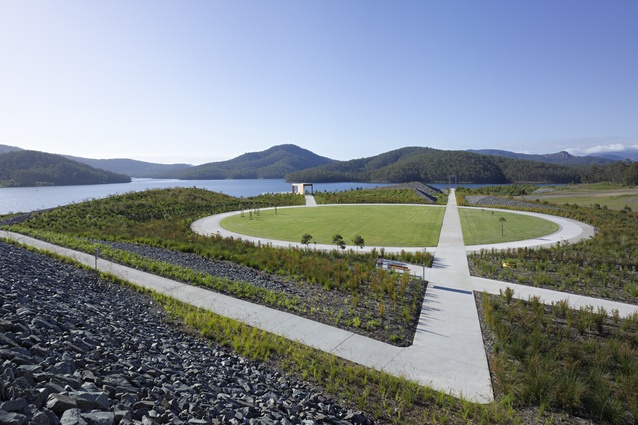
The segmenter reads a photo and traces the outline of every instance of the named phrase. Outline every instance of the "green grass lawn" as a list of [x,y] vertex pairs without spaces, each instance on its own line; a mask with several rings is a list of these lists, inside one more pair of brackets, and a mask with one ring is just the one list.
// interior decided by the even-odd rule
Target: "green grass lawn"
[[[433,246],[437,245],[444,212],[444,208],[436,207],[405,205],[344,205],[313,208],[279,208],[276,215],[274,210],[262,210],[259,215],[253,214],[251,221],[247,210],[242,218],[239,214],[224,219],[221,224],[225,229],[242,234],[266,238],[296,242],[300,241],[303,234],[311,234],[315,243],[332,244],[332,235],[341,234],[346,244],[352,245],[353,236],[360,235],[364,238],[366,246],[406,247]],[[513,213],[497,212],[489,209],[481,210],[461,208],[460,213],[465,242],[469,245],[520,240],[534,238],[553,233],[558,230],[558,225],[539,218]],[[501,217],[505,218],[503,225],[504,236],[501,236]]]
[[[460,208],[459,211],[464,237],[465,244],[470,245],[516,241],[535,238],[556,232],[560,227],[554,223],[540,218],[520,214],[495,211],[488,209],[476,209]],[[505,218],[504,222],[500,221],[501,218]]]
[[444,212],[443,207],[404,205],[343,205],[312,208],[279,208],[276,215],[274,210],[262,210],[258,216],[253,213],[253,219],[249,220],[249,213],[245,212],[243,217],[237,215],[226,218],[220,223],[225,229],[243,234],[280,240],[299,242],[304,234],[309,233],[316,243],[331,244],[333,235],[340,234],[348,245],[352,245],[352,239],[358,234],[364,238],[366,246],[397,246],[416,247],[437,245]]

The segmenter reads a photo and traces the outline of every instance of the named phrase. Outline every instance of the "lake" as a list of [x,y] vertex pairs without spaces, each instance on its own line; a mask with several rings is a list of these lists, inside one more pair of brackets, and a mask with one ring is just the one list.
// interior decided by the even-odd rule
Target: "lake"
[[[0,214],[5,214],[17,212],[27,212],[95,199],[102,198],[117,194],[152,189],[180,187],[195,187],[239,197],[248,197],[255,196],[265,193],[279,193],[291,191],[291,184],[282,179],[213,180],[139,179],[133,179],[132,183],[118,184],[34,187],[0,188]],[[378,184],[350,182],[340,183],[320,183],[314,184],[314,191],[336,191],[347,190],[360,187],[367,188],[385,185]]]
[[[222,193],[237,197],[248,197],[255,196],[265,193],[282,193],[291,191],[291,184],[282,179],[209,180],[144,179],[133,179],[130,183],[116,184],[34,187],[0,188],[0,215],[21,212],[28,212],[96,199],[129,192],[176,187],[194,187]],[[313,183],[314,191],[340,191],[358,188],[370,188],[390,185],[382,183],[340,182],[336,183]],[[447,189],[451,187],[462,186],[470,188],[486,186],[485,184],[428,184],[439,189]],[[503,184],[490,184],[498,186]]]

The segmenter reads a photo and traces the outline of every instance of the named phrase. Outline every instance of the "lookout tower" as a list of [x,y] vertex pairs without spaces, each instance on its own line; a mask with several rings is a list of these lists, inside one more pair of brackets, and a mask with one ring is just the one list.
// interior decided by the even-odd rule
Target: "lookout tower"
[[292,186],[292,193],[295,194],[305,195],[309,187],[309,194],[314,195],[313,184],[309,183],[293,183]]

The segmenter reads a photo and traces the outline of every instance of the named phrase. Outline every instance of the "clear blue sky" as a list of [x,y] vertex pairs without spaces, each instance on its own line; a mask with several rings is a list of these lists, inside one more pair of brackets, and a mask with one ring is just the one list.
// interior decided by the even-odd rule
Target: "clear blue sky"
[[490,148],[532,153],[551,153],[566,149],[573,154],[638,147],[638,0],[460,1],[449,0],[389,1],[351,0],[294,1],[147,1],[72,1],[0,0],[0,144],[92,158],[124,157],[163,163],[185,162],[195,164],[229,159],[246,152],[260,151],[279,144],[292,143],[324,156],[341,160],[371,156],[407,145],[456,150]]

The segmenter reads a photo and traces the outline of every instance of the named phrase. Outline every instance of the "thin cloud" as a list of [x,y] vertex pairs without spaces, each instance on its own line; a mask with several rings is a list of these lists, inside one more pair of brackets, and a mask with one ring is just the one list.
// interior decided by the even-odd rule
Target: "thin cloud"
[[638,150],[638,144],[631,144],[629,145],[621,143],[614,143],[610,144],[605,144],[592,146],[584,148],[569,148],[565,150],[573,155],[588,155],[593,154],[612,153],[629,151]]

